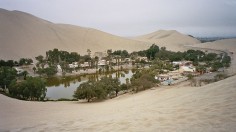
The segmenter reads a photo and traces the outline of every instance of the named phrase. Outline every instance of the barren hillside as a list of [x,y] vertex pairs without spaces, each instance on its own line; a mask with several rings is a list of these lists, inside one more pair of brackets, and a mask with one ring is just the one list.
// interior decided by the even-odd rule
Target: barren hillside
[[187,49],[183,46],[186,45],[191,44],[195,44],[200,43],[200,41],[194,38],[187,35],[182,34],[174,30],[161,30],[145,35],[136,37],[133,39],[141,41],[146,42],[154,43],[160,47],[166,47],[168,51],[169,50],[176,51],[182,51]]
[[85,54],[88,48],[93,52],[100,51],[104,51],[108,49],[116,50],[121,49],[129,51],[129,52],[137,50],[143,50],[149,47],[148,43],[144,42],[140,42],[116,36],[94,29],[70,25],[61,24],[57,24],[41,19],[29,14],[23,12],[17,11],[11,11],[0,9],[0,59],[18,59],[22,57],[28,57],[33,58],[38,55],[45,55],[45,51],[55,48],[57,48],[60,50],[64,50],[77,52],[81,54]]

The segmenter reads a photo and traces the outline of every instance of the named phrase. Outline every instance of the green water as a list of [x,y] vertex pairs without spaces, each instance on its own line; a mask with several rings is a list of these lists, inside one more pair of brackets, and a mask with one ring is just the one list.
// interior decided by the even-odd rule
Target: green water
[[108,77],[111,76],[114,78],[118,78],[119,79],[121,83],[126,83],[126,78],[131,78],[134,72],[134,70],[128,70],[126,71],[121,71],[108,74],[96,74],[77,76],[70,76],[62,78],[63,77],[58,77],[48,78],[47,81],[47,91],[46,98],[55,100],[58,99],[62,98],[73,99],[73,96],[74,92],[80,84],[89,80],[97,81],[100,78],[106,76]]

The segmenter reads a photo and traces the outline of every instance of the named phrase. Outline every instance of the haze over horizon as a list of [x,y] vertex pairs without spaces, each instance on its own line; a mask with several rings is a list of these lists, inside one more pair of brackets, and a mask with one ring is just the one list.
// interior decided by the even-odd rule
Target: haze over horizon
[[38,1],[26,0],[0,0],[0,8],[11,10],[17,10],[29,13],[36,16],[55,23],[61,23],[93,28],[107,32],[115,35],[124,36],[136,36],[145,34],[162,29],[167,30],[176,30],[185,34],[190,34],[197,37],[214,37],[221,36],[219,37],[236,36],[236,1],[232,0],[200,0],[196,1],[192,0],[183,0],[179,1],[169,0],[135,0],[137,1],[126,0],[70,0],[70,2],[63,0],[42,0]]

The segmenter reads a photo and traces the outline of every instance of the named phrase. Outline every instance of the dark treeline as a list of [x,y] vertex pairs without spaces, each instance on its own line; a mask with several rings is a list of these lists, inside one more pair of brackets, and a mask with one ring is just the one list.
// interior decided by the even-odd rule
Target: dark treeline
[[3,66],[1,66],[0,69],[0,88],[7,89],[5,88],[9,88],[10,83],[14,80],[16,80],[17,76],[17,72],[14,68]]
[[159,51],[159,46],[158,46],[154,44],[153,44],[148,48],[150,49],[139,51],[135,51],[130,54],[130,57],[133,58],[138,57],[136,56],[146,57],[150,60],[154,60],[156,57],[156,55]]
[[23,75],[21,74],[17,74],[17,72],[14,68],[7,66],[1,66],[0,69],[0,88],[2,88],[6,93],[8,95],[16,98],[28,100],[43,100],[46,94],[46,89],[45,82],[40,78],[28,77],[24,77],[25,80],[18,79]]
[[33,60],[28,58],[22,58],[18,61],[10,60],[4,61],[6,60],[0,60],[0,68],[2,66],[6,66],[11,67],[16,66],[29,65],[33,63]]
[[41,78],[35,77],[27,77],[27,79],[23,81],[18,82],[14,81],[12,81],[9,87],[9,92],[11,96],[21,99],[28,100],[34,100],[41,101],[45,99],[47,89],[46,88],[45,83]]
[[52,49],[54,50],[50,50],[46,52],[46,57],[47,61],[53,64],[57,64],[62,61],[69,63],[76,62],[78,62],[80,59],[80,55],[78,53],[74,52],[68,53],[70,52],[64,51],[60,51],[57,49]]
[[140,71],[136,71],[135,74],[134,73],[131,79],[130,78],[131,84],[131,86],[130,86],[132,89],[132,91],[137,92],[145,90],[153,87],[157,85],[155,84],[161,83],[153,77],[155,77],[155,73],[154,75],[152,71],[151,73],[151,70],[142,70]]
[[223,54],[209,53],[198,50],[190,50],[183,52],[176,52],[168,51],[164,48],[162,47],[160,51],[156,54],[156,58],[157,58],[160,60],[167,60],[172,62],[175,61],[180,61],[184,60],[191,61],[193,62],[194,66],[200,66],[201,61],[202,62],[206,63],[204,65],[204,67],[211,67],[213,72],[219,69],[220,68],[225,67],[229,67],[231,62],[231,58],[227,54],[221,53]]
[[117,50],[113,52],[112,53],[113,57],[114,56],[118,55],[122,57],[120,58],[128,58],[129,57],[129,53],[125,50]]
[[100,100],[104,99],[111,98],[118,96],[118,93],[122,91],[124,93],[130,91],[137,92],[145,90],[157,85],[159,82],[157,79],[156,81],[154,77],[155,75],[154,74],[150,74],[150,71],[148,70],[143,70],[141,71],[137,70],[129,81],[128,77],[126,80],[126,83],[122,84],[120,82],[118,79],[119,78],[113,78],[110,76],[101,78],[100,80],[90,80],[81,84],[74,93],[74,98],[79,99],[87,99],[88,103],[89,102],[92,100]]
[[119,91],[123,90],[125,89],[121,89],[121,85],[119,80],[116,78],[106,77],[104,77],[97,81],[88,81],[81,84],[74,93],[74,98],[81,99],[87,99],[89,103],[92,99],[105,99],[109,97],[111,98],[115,96],[117,96]]

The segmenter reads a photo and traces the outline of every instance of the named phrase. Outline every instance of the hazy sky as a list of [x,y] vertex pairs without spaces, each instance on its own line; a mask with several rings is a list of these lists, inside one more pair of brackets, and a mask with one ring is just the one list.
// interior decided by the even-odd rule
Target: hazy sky
[[47,20],[57,23],[64,23],[87,27],[95,28],[113,34],[123,36],[134,36],[149,33],[161,29],[171,29],[179,31],[186,34],[191,34],[195,36],[236,36],[236,0],[0,0],[0,8],[11,10],[18,10],[26,12]]

